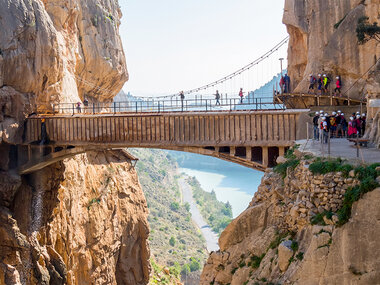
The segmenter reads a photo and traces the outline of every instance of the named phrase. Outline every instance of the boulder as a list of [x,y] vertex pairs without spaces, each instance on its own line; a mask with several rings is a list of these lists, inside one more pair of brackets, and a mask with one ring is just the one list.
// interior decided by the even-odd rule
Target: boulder
[[293,250],[291,249],[292,241],[290,240],[286,240],[281,243],[278,248],[278,257],[279,257],[278,261],[280,269],[282,272],[286,271],[289,265],[289,260],[293,255]]

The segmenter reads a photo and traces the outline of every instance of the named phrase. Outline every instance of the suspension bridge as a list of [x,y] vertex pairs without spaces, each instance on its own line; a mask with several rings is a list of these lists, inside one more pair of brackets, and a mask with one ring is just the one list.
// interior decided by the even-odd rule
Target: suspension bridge
[[[238,70],[211,83],[176,94],[152,98],[137,97],[115,102],[102,102],[68,103],[52,104],[50,114],[37,114],[28,118],[25,124],[23,144],[15,147],[13,153],[19,173],[24,174],[32,173],[61,160],[84,152],[134,147],[155,148],[192,152],[216,157],[263,171],[267,168],[275,166],[277,157],[282,154],[298,140],[306,138],[306,122],[311,119],[308,115],[310,104],[305,104],[303,109],[289,109],[288,96],[303,96],[292,94],[282,94],[276,82],[269,94],[257,94],[253,91],[234,93],[235,89],[254,90],[256,68],[267,60],[275,58],[278,65],[278,52],[287,45],[287,37],[273,48],[254,61]],[[228,83],[237,79],[241,81],[239,85]],[[210,89],[221,93],[208,94]],[[348,98],[337,99],[343,102]],[[233,89],[226,89],[229,84]],[[93,86],[99,92],[99,87]],[[324,100],[323,96],[317,99]]]

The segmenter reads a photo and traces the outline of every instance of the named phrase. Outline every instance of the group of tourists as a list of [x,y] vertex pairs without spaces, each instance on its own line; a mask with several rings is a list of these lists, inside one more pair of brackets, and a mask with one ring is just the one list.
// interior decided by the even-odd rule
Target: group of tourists
[[285,73],[285,76],[281,76],[280,82],[279,84],[282,91],[282,93],[290,93],[290,78],[287,73],[286,75]]
[[[318,74],[318,75],[317,79],[313,74],[309,74],[309,93],[313,92],[314,94],[315,87],[321,95],[324,94],[329,94],[329,90],[331,82],[331,78],[328,75],[324,74]],[[333,95],[336,96],[341,96],[342,81],[340,76],[338,74],[335,79],[335,87]]]
[[343,137],[353,138],[360,137],[364,135],[366,126],[366,114],[364,113],[360,115],[360,112],[353,113],[349,118],[349,120],[347,121],[344,114],[339,110],[336,112],[332,112],[330,116],[328,113],[321,110],[320,112],[316,112],[313,119],[314,133],[314,140],[320,140],[324,143],[328,143],[328,137],[333,138],[345,138]]

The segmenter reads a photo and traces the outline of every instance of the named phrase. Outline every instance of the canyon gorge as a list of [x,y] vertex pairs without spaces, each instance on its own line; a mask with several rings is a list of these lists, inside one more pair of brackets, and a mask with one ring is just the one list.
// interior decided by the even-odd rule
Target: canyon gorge
[[[91,151],[63,160],[31,174],[21,175],[15,170],[16,148],[23,140],[25,118],[37,112],[51,112],[54,104],[78,102],[86,99],[95,103],[113,100],[129,77],[125,57],[119,33],[121,11],[117,0],[88,1],[84,0],[0,0],[0,264],[0,284],[67,284],[72,285],[95,284],[110,284],[139,285],[148,284],[152,271],[148,204],[134,166],[134,157],[125,149]],[[279,164],[287,166],[288,161],[297,160],[297,166],[291,166],[279,173],[269,168],[248,208],[223,231],[219,241],[220,251],[210,253],[202,273],[200,285],[306,284],[380,284],[379,255],[380,212],[378,208],[380,197],[380,168],[373,166],[371,172],[375,177],[368,177],[371,189],[353,203],[349,219],[341,224],[337,213],[345,206],[345,195],[350,188],[362,187],[361,171],[332,171],[325,173],[312,172],[309,167],[316,159],[296,150],[291,158],[280,157]],[[342,76],[345,86],[353,86],[346,94],[352,98],[380,99],[380,44],[376,39],[359,46],[354,28],[360,17],[367,16],[370,22],[380,22],[380,0],[286,0],[283,21],[289,33],[288,70],[295,92],[305,92],[309,74],[323,72]],[[369,114],[367,137],[380,145],[380,114],[375,107]],[[191,245],[200,240],[193,228],[185,229],[191,233],[190,241]],[[206,252],[193,250],[201,258]],[[153,249],[153,255],[159,255],[160,251]],[[180,280],[174,280],[172,284],[180,284]],[[316,215],[320,220],[314,223]]]

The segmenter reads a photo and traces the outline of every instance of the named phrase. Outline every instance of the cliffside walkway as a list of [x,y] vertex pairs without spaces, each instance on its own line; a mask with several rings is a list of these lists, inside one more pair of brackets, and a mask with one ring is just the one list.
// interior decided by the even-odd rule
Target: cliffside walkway
[[[65,113],[33,116],[27,119],[24,137],[24,143],[19,149],[19,158],[25,158],[19,162],[19,173],[25,174],[35,171],[63,159],[85,151],[120,148],[139,147],[167,149],[197,153],[216,157],[263,171],[268,167],[274,166],[277,157],[284,154],[287,148],[293,145],[296,140],[306,138],[305,123],[309,118],[306,113],[310,110],[286,110],[266,109],[256,110],[256,105],[251,105],[252,109],[238,110],[236,105],[232,108],[215,110],[148,112],[82,113],[69,114]],[[41,145],[42,138],[41,129],[45,129],[49,140],[48,144]]]

